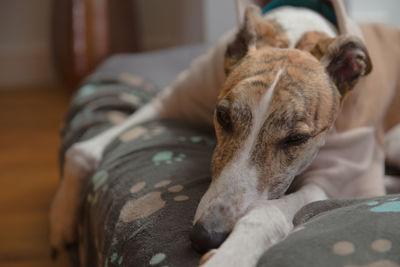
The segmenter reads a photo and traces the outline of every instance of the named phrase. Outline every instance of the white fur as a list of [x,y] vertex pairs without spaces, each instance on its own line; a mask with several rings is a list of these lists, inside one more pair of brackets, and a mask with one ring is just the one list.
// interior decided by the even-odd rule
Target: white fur
[[232,267],[255,266],[260,256],[269,248],[284,238],[293,228],[292,221],[294,216],[297,211],[307,204],[315,201],[327,199],[327,197],[323,190],[317,186],[309,183],[296,192],[278,199],[258,202],[254,204],[253,208],[237,222],[233,231],[228,238],[208,261],[202,267],[217,267],[227,266]]
[[[237,182],[241,183],[249,180],[249,171],[252,169],[251,164],[249,161],[250,155],[257,137],[260,131],[264,121],[277,84],[280,78],[284,68],[280,68],[277,72],[275,77],[272,83],[268,89],[261,99],[256,109],[252,111],[252,115],[254,119],[252,127],[250,133],[241,150],[237,157],[235,157],[231,163],[222,170],[221,177],[217,180],[222,180],[225,178],[230,181],[233,178],[237,177]],[[225,188],[223,184],[221,189]],[[242,174],[244,175],[237,175]]]
[[[85,179],[95,170],[107,145],[126,129],[135,125],[155,118],[166,109],[177,103],[173,101],[164,101],[157,109],[153,101],[127,119],[123,123],[112,128],[92,139],[74,145],[68,152],[62,182],[53,203],[50,216],[51,228],[51,245],[57,248],[62,248],[65,243],[74,241],[82,187]],[[263,251],[268,248],[289,232],[292,227],[290,222],[293,215],[298,209],[307,203],[323,198],[318,190],[310,191],[302,188],[300,191],[277,200],[268,201],[255,207],[237,223],[232,234],[205,266],[248,266],[254,264]],[[184,92],[189,102],[204,98],[204,91],[195,87],[200,84],[208,90],[209,96],[213,102],[223,81],[220,74],[217,78],[218,71],[222,72],[223,55],[229,38],[225,38],[220,44],[204,57],[197,61],[196,67],[190,70],[190,75],[183,77],[181,82],[174,85],[171,91]],[[317,30],[325,32],[330,36],[336,36],[335,32],[330,24],[315,12],[294,8],[281,8],[270,12],[264,17],[269,18],[275,18],[284,27],[293,47],[303,33],[312,30]],[[229,164],[231,169],[224,172],[227,177],[236,174],[240,177],[251,176],[256,177],[255,169],[248,167],[247,158],[255,138],[250,138],[239,157],[239,164],[233,163]],[[231,181],[227,179],[218,179],[220,184],[213,191],[209,190],[203,198],[198,210],[200,215],[210,202],[221,193],[228,195],[235,191],[239,181]],[[259,110],[267,110],[274,89],[268,91],[261,102]],[[252,198],[249,193],[243,206],[249,206]],[[255,188],[255,180],[249,179],[247,187]],[[278,82],[280,71],[273,84]],[[200,109],[194,107],[195,111],[187,111],[194,113]],[[206,107],[214,105],[207,102]],[[192,77],[202,77],[197,80]],[[205,81],[209,81],[206,86],[204,86]],[[196,218],[200,217],[196,214]]]
[[81,195],[86,175],[92,172],[97,164],[92,155],[87,154],[83,154],[83,151],[80,151],[82,144],[75,144],[66,154],[63,178],[50,208],[50,242],[53,248],[62,249],[63,244],[66,244],[74,242],[76,237],[76,231]]
[[[234,195],[240,204],[240,207],[233,207],[231,208],[239,209],[243,212],[251,203],[257,200],[261,197],[267,199],[267,195],[260,196],[257,191],[258,177],[255,167],[249,162],[250,154],[263,123],[269,107],[277,84],[284,69],[280,68],[277,72],[273,82],[263,95],[257,107],[251,112],[254,119],[250,133],[239,154],[233,158],[233,160],[227,164],[221,172],[220,176],[215,180],[215,184],[209,189],[203,197],[197,209],[194,221],[195,224],[211,205],[225,205],[232,202],[232,198]],[[222,224],[223,220],[215,219],[222,222],[212,229],[212,231],[225,232],[230,227]],[[214,222],[202,221],[204,226],[207,230],[210,224],[214,224]],[[242,197],[238,197],[238,193],[242,195]],[[245,193],[240,192],[245,189]]]
[[280,78],[283,71],[283,66],[278,71],[275,77],[273,82],[261,99],[259,104],[256,109],[252,111],[254,120],[253,122],[253,126],[250,133],[248,138],[245,143],[243,150],[239,158],[239,162],[243,162],[243,163],[247,162],[250,156],[251,149],[253,148],[254,144],[263,124],[275,90],[277,84]]
[[146,105],[119,125],[115,126],[95,137],[86,141],[75,144],[67,151],[64,168],[63,178],[57,192],[50,209],[50,242],[53,248],[62,249],[64,244],[74,242],[76,238],[76,229],[79,209],[83,186],[87,176],[92,174],[98,165],[106,146],[112,142],[115,138],[128,128],[156,117],[157,111],[152,103]]
[[318,13],[312,10],[306,8],[290,7],[282,7],[272,10],[264,15],[264,19],[275,19],[283,28],[290,42],[289,48],[294,48],[297,43],[302,36],[306,32],[313,31],[317,31],[326,33],[329,37],[333,37],[337,36],[337,31],[333,25]]

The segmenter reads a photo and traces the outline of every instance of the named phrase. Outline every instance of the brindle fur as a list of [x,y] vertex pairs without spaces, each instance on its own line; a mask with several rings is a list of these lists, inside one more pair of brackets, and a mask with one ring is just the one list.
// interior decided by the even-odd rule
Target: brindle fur
[[[268,188],[270,198],[279,198],[288,189],[293,177],[285,178],[292,169],[304,168],[308,164],[300,161],[305,158],[313,156],[309,153],[315,153],[315,147],[326,135],[333,125],[344,97],[361,75],[365,75],[371,71],[371,64],[366,49],[356,37],[345,37],[329,38],[325,33],[315,32],[306,32],[298,42],[295,49],[286,49],[289,45],[288,39],[279,24],[274,20],[263,20],[258,9],[252,6],[246,10],[244,23],[235,40],[227,47],[225,67],[228,77],[218,97],[217,108],[222,102],[227,107],[232,121],[232,130],[228,132],[221,127],[216,119],[214,121],[218,143],[213,156],[212,165],[213,180],[217,179],[222,170],[241,150],[253,124],[252,113],[271,84],[278,70],[283,67],[284,71],[276,87],[262,127],[251,150],[250,160],[257,169],[259,183],[258,188],[260,192]],[[339,72],[342,63],[349,58],[342,58],[348,53],[360,53],[356,60],[360,69],[351,78]],[[292,147],[285,147],[280,144],[284,138],[294,134],[307,134],[311,138],[304,144]],[[355,52],[349,50],[349,45]]]

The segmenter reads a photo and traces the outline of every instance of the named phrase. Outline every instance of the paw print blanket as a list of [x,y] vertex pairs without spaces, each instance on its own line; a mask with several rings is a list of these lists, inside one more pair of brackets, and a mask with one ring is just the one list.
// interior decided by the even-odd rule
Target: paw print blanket
[[[71,249],[71,255],[76,266],[186,266],[197,266],[201,256],[192,249],[188,238],[197,204],[210,182],[209,163],[215,143],[214,137],[174,121],[160,120],[136,126],[124,132],[107,148],[103,159],[97,170],[87,181],[81,200],[82,206],[79,225],[79,243]],[[400,194],[382,197],[357,200],[332,200],[313,203],[302,209],[295,218],[296,229],[284,240],[265,252],[257,266],[365,266],[400,266],[400,234],[399,230],[400,212]],[[62,132],[63,143],[60,151],[61,169],[66,151],[73,143],[93,137],[108,128],[119,123],[158,93],[155,85],[137,74],[95,73],[78,91],[71,104]]]

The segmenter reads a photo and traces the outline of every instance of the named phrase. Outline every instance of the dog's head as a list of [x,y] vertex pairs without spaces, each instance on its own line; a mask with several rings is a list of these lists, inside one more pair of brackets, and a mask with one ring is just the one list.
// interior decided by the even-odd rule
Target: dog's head
[[217,100],[214,122],[218,142],[213,155],[212,164],[212,181],[208,190],[203,197],[198,207],[194,220],[195,224],[191,237],[196,246],[201,250],[217,247],[231,231],[236,223],[257,200],[280,198],[286,191],[294,177],[309,165],[322,145],[338,114],[344,97],[361,76],[368,74],[371,70],[371,63],[366,49],[360,40],[352,36],[340,36],[336,38],[329,38],[321,33],[309,32],[297,44],[297,49],[288,49],[288,40],[276,22],[263,20],[257,7],[251,6],[246,11],[244,24],[233,42],[228,45],[225,62],[227,78]]

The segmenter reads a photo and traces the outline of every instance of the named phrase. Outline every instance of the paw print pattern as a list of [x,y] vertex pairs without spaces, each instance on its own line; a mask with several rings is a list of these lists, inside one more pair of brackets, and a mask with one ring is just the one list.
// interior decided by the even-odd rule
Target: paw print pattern
[[398,197],[394,197],[396,198],[391,198],[386,200],[385,202],[373,201],[366,203],[367,206],[371,206],[370,211],[379,213],[384,212],[390,212],[399,213],[400,211],[400,202]]
[[130,142],[136,140],[140,138],[143,140],[147,140],[152,138],[161,134],[166,130],[165,127],[159,126],[149,129],[142,126],[137,126],[123,133],[119,138],[121,142],[125,143]]
[[87,84],[80,88],[80,90],[78,92],[78,97],[84,97],[94,94],[96,91],[96,86],[92,84]]
[[215,144],[215,142],[211,141],[207,138],[203,138],[202,136],[192,136],[190,137],[178,136],[178,141],[184,143],[193,143],[195,144],[204,142],[206,145],[210,146],[214,146]]
[[[104,186],[108,180],[109,176],[108,172],[105,170],[98,170],[92,177],[93,192],[91,192],[88,194],[86,199],[89,204],[94,205],[96,204],[100,196],[100,192],[106,190],[108,186]],[[98,190],[101,188],[103,190]]]
[[[334,244],[332,248],[333,253],[340,256],[347,256],[355,253],[356,249],[355,245],[349,241],[339,241]],[[392,247],[391,241],[386,239],[376,239],[371,243],[370,248],[374,251],[383,254],[390,251]],[[382,266],[389,267],[400,267],[397,263],[387,259],[380,259],[370,263],[362,265],[350,264],[343,265],[343,267],[378,267]]]
[[94,191],[96,191],[102,186],[105,184],[109,177],[109,175],[107,171],[105,170],[99,170],[93,175],[92,180]]
[[117,125],[123,122],[127,117],[127,115],[121,112],[117,111],[110,111],[107,113],[108,121],[113,125]]
[[347,265],[349,264],[342,266],[345,267],[400,267],[398,264],[390,260],[386,260],[384,259],[382,260],[378,260],[373,262],[369,264],[361,265],[352,265],[354,264]]
[[122,82],[130,85],[135,87],[140,86],[144,83],[144,79],[141,76],[129,73],[124,73],[126,72],[122,73],[118,77],[121,82]]
[[332,249],[334,253],[338,255],[343,256],[349,255],[355,252],[355,248],[354,244],[348,241],[340,241],[336,243],[335,243]]
[[104,267],[108,267],[109,266],[108,262],[112,263],[110,264],[118,263],[116,264],[121,265],[123,262],[123,255],[119,256],[117,252],[115,252],[110,256],[109,260],[109,262],[107,258],[104,264]]
[[156,91],[156,86],[153,84],[149,82],[146,82],[141,76],[129,73],[122,73],[118,78],[120,82],[121,82],[134,87],[139,87],[146,90],[147,92],[151,93],[155,93]]
[[[108,187],[105,185],[108,180],[109,178],[109,173],[105,170],[99,170],[93,175],[92,180],[93,188],[93,192],[90,192],[87,196],[87,202],[91,204],[91,205],[95,205],[99,199],[100,191],[102,191],[98,189],[102,188],[103,192]],[[105,186],[103,187],[104,184]]]
[[[173,199],[175,202],[179,202],[188,200],[190,198],[186,195],[182,194],[178,194],[180,192],[185,188],[181,185],[170,185],[172,180],[163,180],[154,185],[155,191],[150,192],[139,198],[131,200],[125,203],[123,207],[120,212],[119,220],[123,222],[131,222],[138,219],[147,217],[162,209],[166,205],[166,201],[162,198],[162,194],[161,190],[166,187],[169,194],[177,194]],[[145,181],[141,181],[133,185],[130,189],[130,193],[135,194],[141,192],[147,185]]]
[[153,163],[157,166],[161,165],[163,163],[167,164],[171,164],[174,162],[180,162],[184,160],[186,156],[185,154],[180,153],[175,156],[175,153],[171,151],[161,151],[154,155],[152,159]]
[[163,262],[166,258],[166,254],[162,253],[158,253],[156,254],[150,259],[149,264],[152,266],[157,265]]
[[126,92],[119,94],[119,99],[124,102],[126,102],[133,105],[134,106],[141,106],[143,104],[142,99],[137,96],[133,94],[125,93]]

